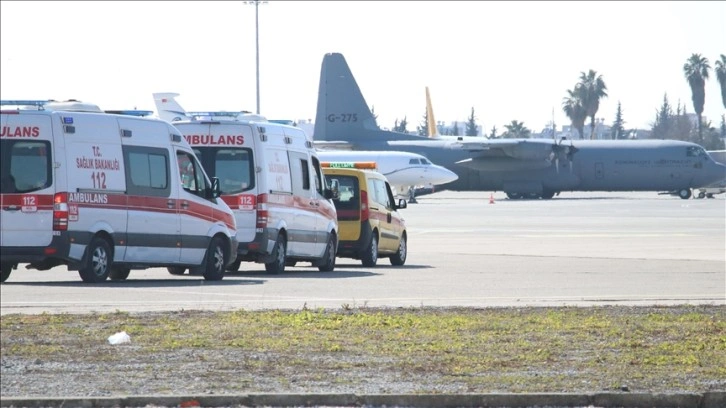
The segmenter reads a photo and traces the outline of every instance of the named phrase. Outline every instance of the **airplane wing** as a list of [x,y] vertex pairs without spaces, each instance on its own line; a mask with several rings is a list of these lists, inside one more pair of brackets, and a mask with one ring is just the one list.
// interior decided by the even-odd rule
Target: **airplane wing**
[[354,145],[349,142],[343,141],[313,141],[313,146],[318,150],[353,150]]

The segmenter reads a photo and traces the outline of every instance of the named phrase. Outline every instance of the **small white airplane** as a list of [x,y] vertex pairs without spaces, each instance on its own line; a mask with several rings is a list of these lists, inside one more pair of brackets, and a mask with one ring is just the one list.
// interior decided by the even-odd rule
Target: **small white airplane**
[[[422,155],[410,152],[392,151],[363,151],[335,150],[334,144],[318,143],[313,142],[317,149],[319,159],[324,162],[375,162],[377,166],[377,171],[385,175],[398,196],[408,197],[410,203],[416,203],[416,187],[430,188],[457,180],[458,176],[452,171],[438,165],[434,164]],[[252,114],[246,111],[221,111],[187,112],[176,100],[178,93],[152,93],[159,118],[171,123],[182,120],[203,117],[225,118],[231,120],[249,119],[254,120],[268,120],[261,116]]]
[[318,150],[319,159],[324,162],[375,162],[377,166],[377,171],[385,175],[398,196],[408,196],[410,202],[415,203],[415,192],[417,187],[432,187],[455,181],[458,177],[454,172],[433,163],[423,156],[415,153],[396,151],[357,151],[335,150]]

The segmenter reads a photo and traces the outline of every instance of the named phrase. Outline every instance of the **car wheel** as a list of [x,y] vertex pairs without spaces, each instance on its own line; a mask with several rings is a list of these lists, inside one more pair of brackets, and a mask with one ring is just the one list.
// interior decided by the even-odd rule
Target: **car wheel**
[[335,236],[331,235],[329,239],[325,250],[323,262],[320,266],[318,266],[319,271],[326,272],[330,272],[334,270],[335,266],[336,259],[336,255]]
[[120,267],[117,266],[113,267],[109,275],[109,278],[114,281],[122,281],[127,279],[130,273],[130,268]]
[[286,262],[286,240],[284,234],[279,234],[277,240],[273,249],[273,261],[265,264],[265,268],[267,273],[272,274],[278,274],[283,273],[285,268]]
[[363,266],[369,267],[373,267],[376,265],[378,257],[378,243],[377,234],[374,230],[369,245],[363,253],[361,259]]
[[404,233],[401,238],[398,249],[396,253],[390,257],[390,261],[392,265],[397,266],[404,265],[407,255],[407,237],[405,233]]
[[214,237],[211,242],[205,258],[205,262],[203,276],[206,281],[218,281],[223,279],[225,271],[225,264],[226,256],[224,243],[222,239],[218,237]]
[[187,269],[183,267],[173,266],[171,267],[167,267],[168,272],[173,275],[183,275],[185,274]]
[[94,237],[86,249],[86,253],[79,269],[79,275],[84,282],[91,283],[98,283],[107,280],[111,270],[111,266],[112,258],[110,246],[105,239],[98,237]]
[[0,264],[0,282],[5,282],[9,277],[13,268],[13,264],[11,263],[4,263]]

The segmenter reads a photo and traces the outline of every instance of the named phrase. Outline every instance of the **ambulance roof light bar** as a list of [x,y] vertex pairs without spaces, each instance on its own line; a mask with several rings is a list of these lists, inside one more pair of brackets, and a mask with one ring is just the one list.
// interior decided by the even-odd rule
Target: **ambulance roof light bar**
[[10,106],[8,105],[17,106],[34,106],[38,108],[38,110],[42,110],[45,105],[52,102],[57,102],[53,100],[0,100],[0,105],[5,106]]
[[0,104],[5,106],[10,105],[17,106],[19,110],[28,110],[28,107],[33,107],[39,111],[49,110],[50,111],[64,111],[87,112],[103,112],[97,105],[88,103],[73,99],[70,99],[65,101],[47,100],[4,100],[0,101]]
[[321,167],[328,168],[337,168],[360,169],[377,170],[377,162],[321,162]]
[[268,121],[264,116],[253,114],[248,111],[197,111],[195,112],[186,112],[185,115],[190,118],[194,120],[208,120],[216,118],[222,118],[243,119],[259,121]]
[[135,110],[108,110],[104,111],[105,113],[114,114],[118,114],[122,115],[142,117],[149,116],[153,115],[154,111],[144,110],[137,110],[133,109]]

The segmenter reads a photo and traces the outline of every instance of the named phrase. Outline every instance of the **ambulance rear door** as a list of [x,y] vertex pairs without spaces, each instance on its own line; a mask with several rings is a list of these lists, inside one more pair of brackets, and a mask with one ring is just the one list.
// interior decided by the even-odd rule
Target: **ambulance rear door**
[[246,243],[254,240],[256,232],[256,209],[258,185],[255,169],[256,163],[254,151],[255,143],[252,127],[248,124],[215,122],[195,125],[178,126],[191,146],[195,154],[201,163],[208,177],[217,177],[220,183],[221,197],[234,213],[237,227],[237,238],[238,242]]
[[45,247],[51,244],[53,233],[53,202],[55,190],[54,182],[57,178],[54,173],[52,142],[52,117],[47,114],[8,113],[0,115],[2,119],[0,125],[0,247]]

